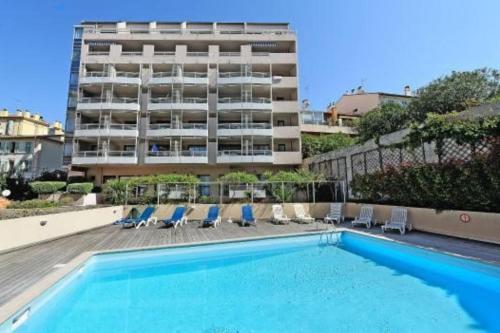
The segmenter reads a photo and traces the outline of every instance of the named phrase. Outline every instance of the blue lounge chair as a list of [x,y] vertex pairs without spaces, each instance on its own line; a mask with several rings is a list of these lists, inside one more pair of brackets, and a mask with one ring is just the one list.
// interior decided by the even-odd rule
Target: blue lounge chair
[[129,212],[126,217],[121,218],[114,222],[113,221],[113,225],[119,225],[123,224],[124,221],[137,218],[140,215],[138,209],[134,207]]
[[254,217],[253,215],[252,206],[250,205],[246,205],[242,206],[242,214],[241,225],[244,226],[248,224],[248,225],[252,225],[256,226],[257,221]]
[[148,206],[142,213],[138,218],[135,218],[127,219],[121,222],[122,226],[124,227],[128,227],[133,226],[137,229],[142,225],[148,226],[151,221],[154,224],[158,223],[156,217],[151,216],[155,212],[155,208],[151,206]]
[[187,217],[185,216],[186,212],[186,208],[182,206],[177,206],[173,213],[171,218],[169,218],[161,220],[166,226],[173,226],[175,230],[178,225],[181,225],[187,222]]
[[208,211],[207,218],[203,220],[203,225],[204,227],[208,226],[212,226],[217,227],[217,225],[221,222],[221,218],[219,212],[219,207],[217,206],[211,206]]

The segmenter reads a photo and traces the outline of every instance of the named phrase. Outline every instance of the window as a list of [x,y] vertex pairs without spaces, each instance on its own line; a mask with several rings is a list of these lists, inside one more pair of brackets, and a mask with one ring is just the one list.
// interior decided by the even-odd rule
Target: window
[[25,142],[25,153],[29,153],[28,154],[33,152],[33,147],[32,142]]
[[277,126],[285,126],[285,121],[283,120],[278,120],[277,122]]
[[[199,185],[199,192],[201,196],[209,196],[211,195],[210,190],[210,184],[203,184]],[[201,183],[210,181],[210,176],[206,175],[200,175],[198,177]]]
[[286,145],[284,144],[278,144],[278,150],[279,152],[283,152],[286,151]]

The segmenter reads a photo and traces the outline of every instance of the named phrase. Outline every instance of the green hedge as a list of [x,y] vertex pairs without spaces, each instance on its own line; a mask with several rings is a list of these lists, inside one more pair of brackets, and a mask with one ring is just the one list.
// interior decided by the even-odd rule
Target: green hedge
[[426,207],[438,209],[452,209],[500,212],[500,157],[493,153],[491,157],[479,157],[467,162],[456,161],[440,164],[429,164],[407,165],[397,169],[393,168],[367,175],[358,175],[353,178],[351,185],[352,192],[360,197],[360,201],[365,202],[393,204],[405,206]]
[[66,186],[66,182],[62,181],[37,181],[29,183],[29,185],[32,191],[37,194],[51,194],[56,192],[62,189]]
[[93,188],[93,183],[73,183],[67,185],[67,192],[81,194],[87,194],[91,192]]
[[51,208],[58,207],[59,203],[57,202],[45,200],[37,199],[32,199],[34,200],[15,201],[11,203],[10,204],[7,208],[10,209],[26,209],[45,208]]

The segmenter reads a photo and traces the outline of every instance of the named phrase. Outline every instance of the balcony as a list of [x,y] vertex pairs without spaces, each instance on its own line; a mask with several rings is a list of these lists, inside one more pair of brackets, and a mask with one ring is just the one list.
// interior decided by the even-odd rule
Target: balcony
[[272,104],[273,112],[278,113],[295,113],[299,112],[300,107],[298,101],[273,101]]
[[83,97],[78,100],[77,110],[122,110],[139,111],[140,107],[138,98],[120,97],[114,97],[107,100],[103,98],[99,97]]
[[219,98],[217,106],[217,110],[267,110],[271,111],[273,106],[270,98],[264,97],[243,99],[239,98],[226,97],[228,98]]
[[273,152],[270,150],[257,150],[245,152],[241,150],[222,150],[217,152],[217,163],[273,163]]
[[208,105],[207,98],[189,97],[175,99],[168,97],[162,97],[158,98],[150,98],[148,105],[148,110],[152,111],[157,110],[168,110],[172,109],[179,110],[195,110],[208,111]]
[[272,127],[270,123],[247,123],[249,124],[241,123],[223,123],[218,125],[217,136],[240,136],[244,135],[261,136],[272,136],[273,132]]
[[204,164],[208,163],[208,158],[207,151],[194,151],[187,150],[183,151],[156,151],[158,152],[148,151],[145,159],[145,163],[150,164],[174,164],[189,163]]
[[111,164],[137,164],[137,157],[135,151],[80,151],[74,153],[72,157],[72,164],[79,165]]
[[109,73],[103,72],[88,72],[80,77],[80,85],[101,84],[116,84],[137,85],[141,85],[140,73],[134,72],[116,72],[114,76]]
[[269,85],[272,83],[272,79],[270,73],[260,72],[253,72],[246,75],[240,72],[226,72],[222,73],[219,73],[218,80],[218,85],[235,84],[252,84]]
[[123,137],[138,137],[138,129],[137,125],[133,124],[106,124],[90,123],[88,124],[79,124],[75,126],[74,135],[78,137],[95,137],[100,136]]
[[184,123],[180,124],[160,123],[155,124],[150,124],[147,130],[147,136],[155,137],[168,136],[179,136],[202,137],[208,137],[208,127],[206,123]]
[[289,165],[297,165],[302,163],[302,153],[299,151],[287,151],[281,152],[275,151],[274,153],[273,151],[274,157],[274,164]]
[[208,77],[206,72],[185,72],[181,74],[174,74],[170,72],[158,72],[153,74],[149,81],[149,85],[164,85],[176,83],[182,84],[195,85],[208,85]]
[[296,126],[277,126],[273,127],[273,137],[276,138],[300,138],[300,128],[302,127]]

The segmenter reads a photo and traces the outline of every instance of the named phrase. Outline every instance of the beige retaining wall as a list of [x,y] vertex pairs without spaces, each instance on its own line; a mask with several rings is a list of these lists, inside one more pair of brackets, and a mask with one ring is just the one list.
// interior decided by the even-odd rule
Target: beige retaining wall
[[[408,207],[408,218],[414,229],[427,232],[493,243],[500,244],[500,214],[492,213],[453,210],[439,211],[432,209],[424,208]],[[389,218],[391,209],[396,206],[384,205],[373,205],[374,209],[374,218],[381,222],[381,223]],[[353,217],[358,216],[361,204],[351,203],[347,203],[345,209],[345,215],[349,217]],[[470,217],[470,221],[466,224],[459,219],[463,213]]]
[[[0,252],[1,252],[69,235],[107,225],[122,217],[123,210],[122,206],[100,208],[46,215],[33,216],[13,219],[9,219],[0,221]],[[43,227],[41,224],[42,220],[47,222]]]
[[[461,211],[450,210],[438,212],[434,209],[409,207],[408,210],[408,217],[414,229],[427,232],[468,239],[500,244],[500,214],[479,212]],[[241,204],[224,204],[221,210],[221,215],[223,220],[231,218],[235,221],[239,221],[241,217]],[[324,218],[329,210],[329,203],[317,203],[315,204],[303,203],[304,208],[314,217],[320,219]],[[272,216],[272,204],[257,204],[253,204],[255,217],[259,220],[270,220]],[[385,205],[374,205],[374,218],[381,223],[390,218],[391,209],[396,206]],[[210,204],[196,204],[194,209],[190,210],[188,214],[189,219],[199,220],[205,218]],[[351,203],[347,203],[344,210],[346,217],[353,218],[359,214],[361,204]],[[155,214],[158,218],[170,217],[176,205],[160,205]],[[291,217],[295,216],[293,208],[293,204],[284,204],[285,214]],[[460,221],[460,214],[467,214],[470,218],[470,222],[466,223]],[[124,207],[125,213],[129,211],[130,207]]]

